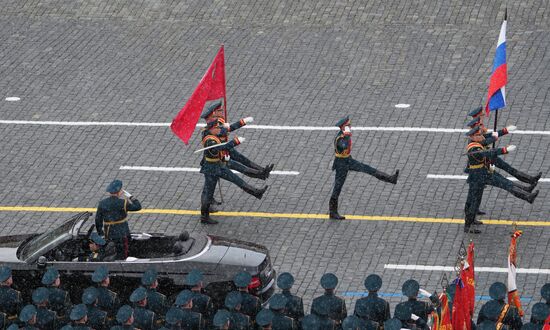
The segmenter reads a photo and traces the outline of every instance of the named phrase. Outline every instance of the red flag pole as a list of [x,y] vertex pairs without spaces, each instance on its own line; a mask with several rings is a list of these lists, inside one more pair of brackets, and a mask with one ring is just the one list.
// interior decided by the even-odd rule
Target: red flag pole
[[[225,75],[225,71],[224,73],[223,89],[224,103],[224,118],[225,122],[228,122],[227,113],[227,107],[226,90],[226,86]],[[222,43],[221,48],[222,58],[225,68],[225,66],[224,45]]]

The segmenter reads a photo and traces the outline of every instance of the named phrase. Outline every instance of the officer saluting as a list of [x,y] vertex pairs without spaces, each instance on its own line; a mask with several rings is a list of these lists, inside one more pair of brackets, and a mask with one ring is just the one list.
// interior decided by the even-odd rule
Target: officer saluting
[[334,140],[335,157],[332,169],[335,170],[335,182],[329,204],[329,215],[331,219],[341,220],[346,219],[338,213],[338,199],[346,178],[349,171],[355,171],[369,174],[380,180],[394,184],[396,184],[399,173],[399,169],[392,175],[387,174],[376,169],[370,166],[357,161],[351,157],[352,142],[351,123],[348,115],[340,120],[336,124],[340,129]]
[[117,254],[117,259],[126,259],[128,256],[128,241],[130,236],[130,232],[127,220],[128,211],[137,211],[141,210],[141,205],[139,201],[129,193],[122,189],[122,181],[118,180],[113,180],[106,190],[111,196],[100,201],[97,209],[95,222],[97,231],[100,235],[104,235],[106,239],[111,240],[115,243]]
[[354,314],[362,319],[376,322],[381,325],[386,321],[391,318],[389,302],[379,297],[377,293],[382,285],[382,281],[381,277],[375,274],[371,274],[365,279],[364,284],[369,293],[367,297],[361,298],[356,302],[355,307]]
[[20,292],[13,289],[11,287],[13,284],[12,272],[10,267],[6,266],[2,266],[0,269],[0,313],[5,314],[6,321],[12,321],[17,319],[17,316],[21,308],[22,301]]

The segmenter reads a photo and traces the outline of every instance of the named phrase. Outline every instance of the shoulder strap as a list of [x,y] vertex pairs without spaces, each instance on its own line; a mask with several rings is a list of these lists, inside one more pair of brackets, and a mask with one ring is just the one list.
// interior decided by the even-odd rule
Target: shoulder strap
[[503,322],[507,314],[510,307],[510,305],[509,304],[505,304],[496,322],[498,326],[498,324]]

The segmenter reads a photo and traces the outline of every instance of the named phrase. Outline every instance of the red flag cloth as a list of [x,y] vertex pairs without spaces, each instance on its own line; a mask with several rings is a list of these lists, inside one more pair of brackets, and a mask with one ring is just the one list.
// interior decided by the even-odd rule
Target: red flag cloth
[[211,100],[215,100],[224,97],[223,105],[225,114],[226,101],[225,103],[225,77],[224,48],[222,45],[212,63],[202,78],[197,87],[189,99],[177,115],[173,120],[170,127],[174,134],[180,138],[186,145],[194,131],[203,109],[206,102]]
[[449,310],[449,306],[447,293],[445,292],[440,296],[441,308],[441,314],[438,327],[438,330],[452,330],[451,315],[452,311]]
[[461,278],[465,285],[465,289],[467,293],[468,299],[468,308],[470,317],[473,318],[474,314],[475,306],[475,284],[474,261],[474,244],[475,243],[471,242],[468,247],[467,252],[467,257],[463,269],[461,273]]
[[524,312],[521,306],[520,298],[517,289],[516,278],[517,256],[517,238],[522,235],[522,230],[516,230],[512,235],[509,249],[508,264],[508,303],[513,306],[517,308],[520,315],[522,317],[524,316]]
[[469,311],[469,298],[463,282],[460,278],[457,278],[455,282],[456,284],[456,289],[453,302],[452,321],[453,330],[471,330],[471,321]]

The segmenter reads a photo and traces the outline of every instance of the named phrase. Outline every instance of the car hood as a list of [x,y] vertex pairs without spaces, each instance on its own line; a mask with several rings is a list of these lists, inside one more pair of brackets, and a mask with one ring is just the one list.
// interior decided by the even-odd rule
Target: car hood
[[16,262],[22,262],[16,257],[17,248],[0,248],[0,261],[1,263]]
[[215,253],[219,258],[218,263],[220,264],[247,267],[258,267],[265,259],[268,254],[268,250],[263,246],[254,243],[221,237],[215,236],[210,236],[212,242],[211,251]]

